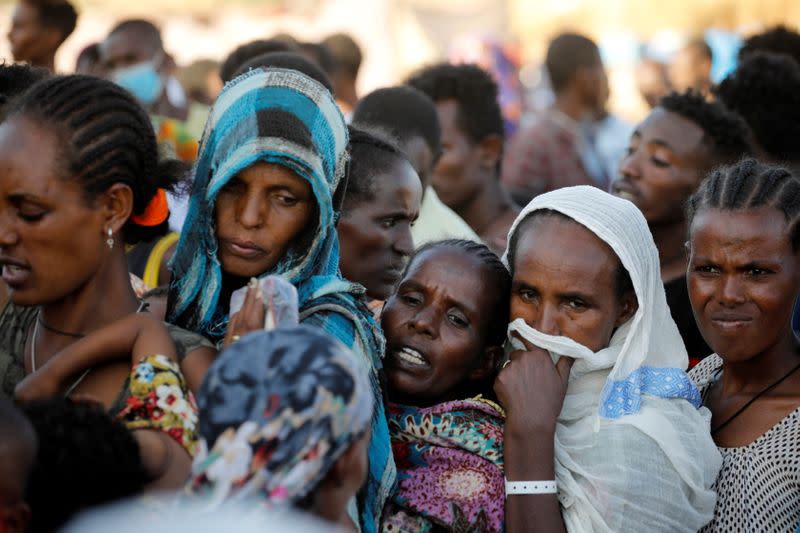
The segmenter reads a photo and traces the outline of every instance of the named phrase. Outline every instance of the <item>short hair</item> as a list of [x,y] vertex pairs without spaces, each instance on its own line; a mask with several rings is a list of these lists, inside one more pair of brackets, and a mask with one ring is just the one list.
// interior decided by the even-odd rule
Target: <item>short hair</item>
[[796,62],[800,63],[800,33],[783,25],[778,25],[747,39],[738,53],[738,59],[740,63],[755,52],[767,52],[787,55],[793,58]]
[[303,42],[298,45],[303,52],[311,59],[319,65],[326,74],[330,76],[336,72],[338,66],[332,52],[324,45],[320,43],[308,42]]
[[576,33],[563,33],[554,38],[549,44],[546,55],[545,65],[553,91],[559,93],[568,86],[580,69],[596,66],[600,60],[599,50],[595,42],[587,37]]
[[[524,219],[518,223],[517,228],[511,236],[508,244],[507,253],[507,259],[510,272],[513,278],[514,272],[516,255],[516,251],[518,244],[519,236],[528,231],[535,222],[545,218],[552,218],[576,224],[585,228],[581,223],[566,215],[558,211],[550,209],[541,209],[532,212]],[[618,265],[615,274],[615,293],[619,301],[622,301],[625,296],[634,289],[633,283],[629,273],[622,263],[621,259],[617,256]]]
[[127,19],[118,23],[109,33],[109,37],[115,36],[122,33],[126,33],[130,32],[139,36],[142,41],[149,41],[156,51],[163,50],[163,42],[160,29],[153,23],[144,19]]
[[797,141],[800,137],[800,65],[788,56],[761,52],[757,52],[748,56],[736,70],[724,80],[714,91],[718,99],[730,109],[741,115],[748,124],[757,143],[774,161],[800,162],[800,145]]
[[37,11],[40,24],[44,27],[57,30],[61,36],[61,42],[65,41],[74,31],[76,27],[78,16],[77,12],[72,4],[66,0],[23,0],[25,4],[34,7]]
[[227,83],[236,77],[236,73],[241,69],[241,67],[253,59],[266,54],[276,52],[288,52],[295,51],[296,47],[284,40],[276,39],[262,39],[249,42],[239,46],[228,55],[220,67],[219,74],[223,82]]
[[457,249],[478,260],[487,272],[492,292],[495,296],[490,308],[482,311],[487,320],[486,331],[482,333],[488,346],[502,346],[506,338],[510,312],[511,276],[508,270],[497,255],[488,248],[485,244],[463,239],[448,239],[446,240],[430,242],[420,247],[409,260],[406,266],[403,278],[416,259],[428,251],[443,248]]
[[358,125],[379,127],[390,131],[402,144],[406,144],[416,137],[422,138],[430,149],[435,161],[441,152],[441,130],[435,105],[429,96],[413,87],[405,85],[378,89],[363,97],[359,102],[353,112],[352,123]]
[[333,94],[334,90],[331,80],[320,67],[296,52],[274,52],[258,56],[243,64],[234,74],[234,78],[247,72],[252,69],[263,68],[280,68],[294,70],[303,74],[317,81],[321,84]]
[[0,67],[0,108],[22,94],[36,83],[50,76],[50,72],[46,69],[31,66],[27,64],[2,64]]
[[720,102],[709,102],[697,91],[691,89],[683,93],[674,92],[662,98],[659,103],[658,107],[681,116],[698,126],[703,132],[702,142],[708,151],[711,159],[711,166],[730,164],[751,153],[750,133],[747,125],[741,117],[726,108]]
[[354,80],[357,78],[363,58],[361,49],[355,41],[350,35],[342,33],[338,33],[330,36],[323,40],[322,44],[329,50],[335,61],[339,70],[343,72],[350,78]]
[[389,172],[399,162],[408,161],[405,155],[387,133],[374,128],[367,130],[350,125],[349,130],[349,143],[350,161],[348,169],[346,190],[343,202],[342,215],[346,216],[351,209],[373,198],[377,186],[376,179],[379,175]]
[[115,420],[99,405],[75,402],[67,398],[59,397],[53,399],[24,405],[23,409],[37,432],[39,443],[37,457],[28,488],[26,500],[32,511],[31,533],[56,531],[75,514],[80,511],[141,493],[148,479],[139,454],[139,446],[131,433],[122,423]]
[[498,90],[497,85],[489,73],[475,65],[469,64],[457,65],[439,64],[424,69],[410,78],[407,83],[426,94],[435,102],[452,99],[457,102],[459,110],[457,120],[459,127],[473,143],[478,143],[492,135],[504,136],[504,126],[502,114],[498,99]]
[[735,164],[720,168],[711,173],[701,184],[697,191],[691,196],[687,204],[687,219],[690,227],[697,213],[706,209],[716,209],[728,211],[741,211],[765,207],[779,210],[784,216],[789,228],[790,240],[793,251],[800,250],[800,180],[790,171],[782,167],[765,164],[753,159],[747,159]]

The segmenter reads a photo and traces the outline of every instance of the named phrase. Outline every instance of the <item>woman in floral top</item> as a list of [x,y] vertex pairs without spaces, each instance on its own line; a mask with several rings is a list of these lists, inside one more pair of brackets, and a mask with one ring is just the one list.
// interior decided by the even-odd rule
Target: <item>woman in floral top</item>
[[498,406],[480,395],[489,392],[501,356],[509,309],[510,275],[497,256],[484,245],[468,241],[453,240],[423,246],[409,264],[395,294],[388,299],[381,319],[387,341],[386,364],[391,404],[387,411],[393,451],[398,471],[399,489],[384,510],[383,532],[471,531],[476,532],[501,532],[504,526],[503,469],[503,413]]

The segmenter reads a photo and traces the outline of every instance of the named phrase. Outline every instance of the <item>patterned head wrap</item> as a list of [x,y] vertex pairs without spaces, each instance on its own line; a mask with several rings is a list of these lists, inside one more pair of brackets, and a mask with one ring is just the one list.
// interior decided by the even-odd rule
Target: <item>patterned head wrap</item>
[[194,464],[189,491],[209,497],[209,506],[213,508],[225,501],[235,501],[255,497],[273,503],[298,503],[316,488],[343,452],[370,427],[372,418],[373,400],[366,371],[356,357],[340,343],[317,328],[300,326],[250,334],[224,351],[210,368],[198,395],[201,416],[200,431],[202,438]]
[[296,71],[279,69],[258,69],[241,76],[226,86],[211,110],[199,152],[188,214],[172,265],[174,283],[171,289],[169,315],[173,323],[213,338],[221,337],[227,324],[227,316],[218,310],[222,281],[222,271],[217,255],[218,244],[215,225],[215,204],[218,193],[236,174],[259,161],[285,166],[310,183],[317,204],[318,218],[272,270],[261,275],[280,274],[299,287],[301,312],[304,302],[302,285],[318,276],[314,288],[304,293],[315,292],[323,285],[342,281],[338,277],[338,242],[336,238],[334,194],[346,170],[348,137],[345,122],[329,91],[316,81]]

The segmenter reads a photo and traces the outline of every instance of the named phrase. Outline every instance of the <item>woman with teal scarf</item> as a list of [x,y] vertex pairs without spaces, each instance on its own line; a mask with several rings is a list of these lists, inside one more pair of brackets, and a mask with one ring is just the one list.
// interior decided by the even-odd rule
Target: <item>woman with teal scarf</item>
[[346,173],[348,136],[345,122],[329,91],[316,81],[296,71],[276,69],[251,71],[228,84],[212,108],[200,148],[188,216],[173,261],[173,279],[168,302],[168,321],[221,342],[231,320],[228,308],[231,293],[247,284],[250,278],[278,274],[294,284],[298,292],[301,323],[319,327],[354,351],[368,365],[376,403],[369,454],[368,480],[350,514],[364,532],[376,531],[382,507],[393,488],[396,477],[383,403],[380,381],[384,343],[379,327],[365,305],[363,287],[344,280],[339,273],[339,247],[335,227]]

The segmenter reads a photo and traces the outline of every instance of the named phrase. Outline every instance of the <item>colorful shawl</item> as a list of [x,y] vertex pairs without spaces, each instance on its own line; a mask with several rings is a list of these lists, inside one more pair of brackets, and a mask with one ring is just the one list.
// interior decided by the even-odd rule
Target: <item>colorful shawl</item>
[[212,510],[224,502],[255,498],[274,504],[287,503],[298,504],[316,488],[345,450],[366,432],[372,420],[373,400],[366,370],[359,359],[340,343],[317,328],[297,327],[249,334],[223,352],[209,370],[198,396],[201,415],[200,430],[202,438],[199,452],[194,463],[190,492],[208,497],[207,506]]
[[276,163],[287,167],[309,182],[317,202],[317,219],[275,267],[261,276],[282,275],[297,287],[301,322],[320,327],[363,358],[370,368],[372,389],[376,404],[370,448],[370,470],[368,480],[359,502],[359,522],[366,532],[376,531],[382,508],[394,486],[395,470],[384,412],[380,382],[384,341],[378,325],[364,303],[364,289],[341,278],[338,267],[339,251],[335,222],[338,216],[337,188],[345,173],[348,137],[345,122],[330,93],[318,82],[295,71],[280,69],[257,69],[244,74],[227,85],[211,111],[199,153],[187,220],[172,263],[173,284],[170,290],[168,315],[171,322],[216,340],[223,336],[228,321],[227,304],[219,301],[222,285],[222,272],[217,256],[214,210],[217,194],[232,177],[257,161]]
[[388,410],[389,424],[393,451],[398,470],[398,490],[385,510],[382,528],[385,533],[438,531],[501,532],[504,527],[503,417],[498,408],[483,399],[448,402],[427,408],[420,408],[391,404]]

